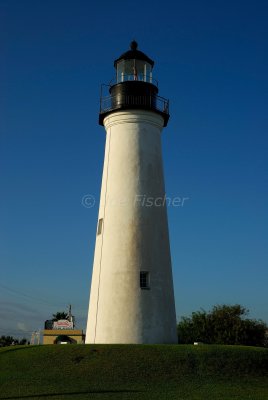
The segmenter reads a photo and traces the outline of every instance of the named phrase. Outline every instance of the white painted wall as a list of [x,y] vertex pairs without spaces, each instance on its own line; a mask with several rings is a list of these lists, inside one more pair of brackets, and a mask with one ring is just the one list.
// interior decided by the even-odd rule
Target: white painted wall
[[[96,237],[95,253],[92,279],[86,339],[86,343],[177,343],[176,322],[166,206],[147,206],[141,204],[141,196],[164,199],[165,191],[162,162],[161,139],[161,132],[164,122],[162,116],[150,111],[131,110],[115,112],[105,117],[104,124],[107,134],[99,213],[99,219],[103,217],[103,229],[101,234]],[[144,290],[140,288],[140,271],[150,271],[150,290]]]

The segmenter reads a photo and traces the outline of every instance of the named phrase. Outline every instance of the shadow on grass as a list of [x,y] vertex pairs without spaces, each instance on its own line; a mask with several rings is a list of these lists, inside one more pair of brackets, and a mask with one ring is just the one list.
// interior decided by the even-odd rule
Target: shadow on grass
[[25,395],[4,397],[0,397],[1,400],[14,400],[18,399],[37,398],[48,397],[52,398],[56,396],[70,396],[88,394],[106,394],[127,393],[140,393],[143,391],[137,390],[87,390],[89,391],[73,392],[69,392],[71,393],[65,392],[57,393],[39,394]]

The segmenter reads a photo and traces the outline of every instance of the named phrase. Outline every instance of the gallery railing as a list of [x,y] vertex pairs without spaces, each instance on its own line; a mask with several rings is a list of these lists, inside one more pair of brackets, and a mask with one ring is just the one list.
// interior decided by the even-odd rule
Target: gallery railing
[[162,113],[169,114],[169,100],[166,99],[155,94],[153,95],[133,95],[123,94],[119,96],[118,95],[114,96],[102,96],[100,100],[100,113],[106,113],[112,110],[132,107],[135,108],[150,109],[158,111]]

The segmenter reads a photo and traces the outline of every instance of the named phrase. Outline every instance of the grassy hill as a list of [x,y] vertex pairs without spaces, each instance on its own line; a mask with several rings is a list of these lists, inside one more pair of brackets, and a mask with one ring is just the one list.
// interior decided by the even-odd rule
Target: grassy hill
[[138,399],[197,400],[233,400],[268,400],[268,349],[259,348],[234,346],[222,346],[158,345],[76,345],[52,346],[17,346],[0,349],[0,399],[41,399],[60,400],[97,399],[101,400],[110,399],[125,399],[134,400]]

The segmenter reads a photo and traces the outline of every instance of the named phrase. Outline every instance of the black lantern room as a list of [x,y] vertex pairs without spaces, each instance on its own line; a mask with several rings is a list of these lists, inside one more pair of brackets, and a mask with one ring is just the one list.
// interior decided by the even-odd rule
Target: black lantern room
[[116,79],[108,87],[109,95],[103,97],[103,89],[106,85],[102,85],[102,90],[100,104],[99,124],[103,125],[103,121],[106,116],[115,111],[124,110],[136,109],[153,111],[163,116],[164,120],[164,126],[166,126],[169,118],[169,101],[158,95],[158,83],[153,77],[152,71],[155,62],[142,52],[138,50],[138,45],[136,41],[131,41],[130,50],[124,53],[113,63],[116,70]]

